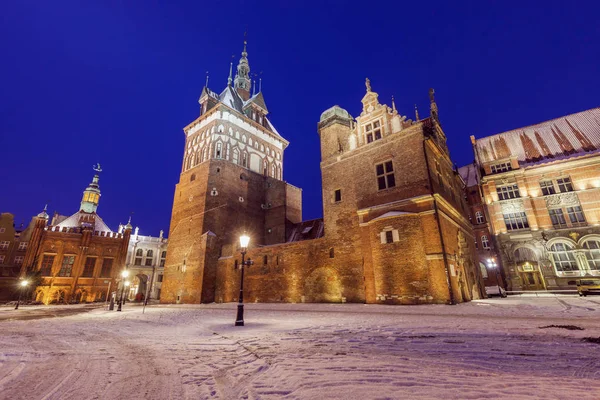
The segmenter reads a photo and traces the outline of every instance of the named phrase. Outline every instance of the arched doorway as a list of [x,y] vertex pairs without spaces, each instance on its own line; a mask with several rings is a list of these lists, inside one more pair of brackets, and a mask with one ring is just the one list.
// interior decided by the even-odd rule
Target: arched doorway
[[538,255],[536,251],[528,247],[519,247],[514,250],[514,260],[516,268],[523,290],[545,290],[545,284],[540,271]]
[[321,267],[316,269],[306,278],[304,288],[305,298],[307,302],[318,302],[329,303],[334,302],[338,303],[342,301],[342,286],[336,271],[332,268]]
[[140,273],[136,275],[133,281],[133,285],[132,285],[129,297],[133,297],[134,301],[143,301],[145,298],[148,285],[148,276]]

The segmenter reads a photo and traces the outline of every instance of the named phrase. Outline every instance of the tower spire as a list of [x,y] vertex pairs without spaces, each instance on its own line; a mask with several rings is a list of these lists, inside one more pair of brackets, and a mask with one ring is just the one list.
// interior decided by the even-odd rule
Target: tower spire
[[232,69],[233,61],[231,61],[230,64],[230,68],[229,72],[228,81],[227,85],[230,86],[232,85],[232,80],[233,82],[232,75]]
[[92,213],[96,211],[98,206],[100,195],[101,195],[98,183],[99,179],[99,174],[102,170],[99,163],[95,165],[94,164],[93,169],[96,173],[94,176],[92,182],[88,186],[83,193],[83,197],[81,203],[80,210],[88,213]]
[[247,42],[246,38],[247,34],[246,32],[244,35],[244,45],[238,65],[237,70],[234,81],[234,86],[238,93],[242,98],[244,100],[248,100],[250,96],[251,84],[250,73],[250,69],[247,57],[248,56],[247,49]]
[[208,88],[209,77],[209,73],[210,72],[206,71],[206,76],[205,87]]
[[420,120],[418,109],[416,104],[414,105],[415,111],[415,118],[416,122],[419,122]]

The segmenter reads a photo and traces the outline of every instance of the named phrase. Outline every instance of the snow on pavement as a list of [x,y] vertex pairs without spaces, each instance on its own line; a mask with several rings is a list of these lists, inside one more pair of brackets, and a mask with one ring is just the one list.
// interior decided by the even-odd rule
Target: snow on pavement
[[[600,345],[583,341],[583,337],[600,337],[600,299],[564,296],[541,298],[511,297],[505,299],[483,300],[460,305],[390,306],[350,304],[246,304],[246,327],[234,327],[235,304],[147,307],[144,315],[141,308],[127,304],[122,313],[100,309],[67,317],[17,321],[9,320],[0,321],[0,399],[182,399],[280,399],[474,399],[494,397],[517,399],[600,399]],[[550,325],[574,325],[584,330],[542,328]]]

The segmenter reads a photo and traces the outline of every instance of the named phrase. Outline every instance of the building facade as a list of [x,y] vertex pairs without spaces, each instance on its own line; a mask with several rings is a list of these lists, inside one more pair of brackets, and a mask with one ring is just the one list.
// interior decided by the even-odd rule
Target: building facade
[[600,274],[600,107],[522,128],[479,139],[471,138],[480,175],[483,196],[488,209],[490,227],[497,241],[509,289],[516,291],[527,290],[555,290],[574,289],[578,278]]
[[[163,278],[167,252],[167,238],[163,237],[163,231],[161,230],[158,237],[139,235],[139,229],[137,226],[131,235],[127,252],[126,263],[126,269],[129,270],[131,283],[127,297],[130,300],[145,300],[147,295],[147,300],[159,300],[161,294]],[[121,225],[118,232],[121,233],[125,230],[125,226]]]
[[17,280],[24,258],[28,243],[22,236],[22,229],[15,228],[14,215],[10,213],[0,213],[0,301],[10,300],[18,296],[18,292]]
[[[123,269],[131,232],[131,225],[126,225],[121,233],[111,231],[96,212],[101,194],[98,183],[99,177],[97,173],[84,192],[79,211],[67,217],[56,214],[51,222],[45,209],[33,219],[27,239],[28,243],[21,269],[20,276],[24,278],[39,277],[33,292],[33,299],[44,304],[62,303],[104,301],[110,291],[115,291],[119,282],[119,272]],[[101,172],[99,165],[95,170]]]
[[230,75],[226,89],[218,94],[205,87],[200,98],[201,116],[184,129],[186,138],[182,171],[175,192],[161,303],[227,302],[237,300],[239,289],[238,238],[245,231],[252,239],[248,254],[256,263],[246,271],[245,296],[247,301],[276,302],[357,302],[401,304],[436,303],[455,303],[482,297],[481,274],[475,260],[474,238],[463,193],[464,183],[453,166],[446,144],[446,137],[439,122],[437,108],[431,91],[431,117],[414,122],[399,114],[395,107],[380,104],[368,81],[361,114],[356,119],[337,105],[322,113],[318,126],[321,144],[321,167],[323,182],[324,220],[301,222],[301,191],[282,181],[283,153],[288,143],[275,129],[268,118],[262,93],[251,95],[247,55],[245,47],[234,79]]

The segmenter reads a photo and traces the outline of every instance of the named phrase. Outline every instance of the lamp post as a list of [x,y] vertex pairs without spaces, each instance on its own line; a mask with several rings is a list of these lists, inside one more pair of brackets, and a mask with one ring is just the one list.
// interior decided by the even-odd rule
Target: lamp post
[[240,243],[242,259],[240,267],[241,269],[241,273],[240,290],[238,303],[237,310],[237,315],[235,323],[235,326],[244,326],[244,313],[243,294],[244,272],[244,267],[248,266],[253,264],[253,261],[249,259],[246,262],[245,257],[250,239],[250,237],[244,233],[240,238]]
[[498,293],[500,297],[503,297],[501,290],[499,275],[499,271],[495,258],[488,258],[487,263],[488,261],[488,266],[492,269],[494,269],[496,273],[496,278],[498,289]]
[[119,299],[117,311],[122,311],[122,307],[124,291],[126,286],[129,286],[129,282],[125,279],[129,276],[129,272],[128,270],[124,270],[121,274],[122,278],[122,283],[120,299]]
[[22,280],[20,283],[20,287],[18,301],[15,307],[15,310],[18,310],[21,298],[22,293],[28,285],[30,283],[26,280]]

